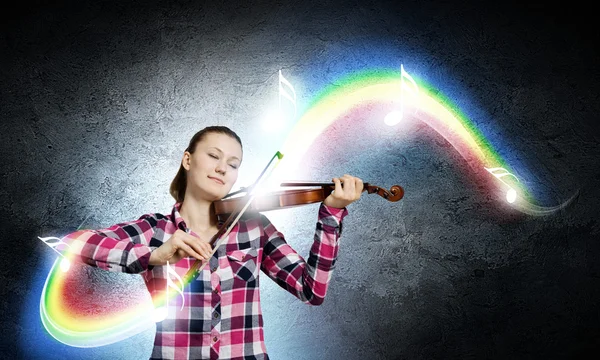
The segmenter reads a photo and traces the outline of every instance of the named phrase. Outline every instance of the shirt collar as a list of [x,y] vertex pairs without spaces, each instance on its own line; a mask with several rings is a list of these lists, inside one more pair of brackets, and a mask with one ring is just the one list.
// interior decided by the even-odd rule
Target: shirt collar
[[[171,216],[172,220],[175,224],[177,228],[182,230],[183,231],[188,232],[187,224],[186,224],[179,211],[181,206],[181,203],[175,203],[173,206]],[[217,227],[218,225],[219,229],[224,223],[224,221],[218,221]]]
[[181,203],[175,203],[173,206],[172,212],[171,214],[172,220],[175,224],[177,228],[181,230],[186,232],[188,231],[187,226],[184,219],[181,216],[179,211],[181,206]]

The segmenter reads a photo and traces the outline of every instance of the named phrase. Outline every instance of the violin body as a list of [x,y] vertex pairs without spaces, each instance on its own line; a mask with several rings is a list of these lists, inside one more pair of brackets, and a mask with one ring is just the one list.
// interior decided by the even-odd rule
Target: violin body
[[[312,189],[297,189],[280,191],[256,195],[250,203],[245,211],[252,213],[274,210],[293,207],[322,202],[334,191],[335,185],[331,183],[299,182],[290,182],[286,183],[282,183],[281,186],[319,186]],[[239,210],[240,204],[248,203],[251,198],[248,195],[244,196],[226,198],[213,202],[215,212],[220,221],[224,221],[224,218]],[[388,191],[382,188],[365,183],[363,190],[371,194],[375,193],[390,201],[394,202],[400,200],[404,194],[403,188],[396,184]]]
[[[274,192],[263,195],[256,196],[247,209],[245,213],[253,213],[280,209],[299,206],[321,202],[330,194],[333,189],[323,187],[318,189],[306,190],[289,190]],[[244,203],[249,200],[249,196],[240,196],[242,197],[228,198],[213,202],[216,215],[222,222],[222,218],[234,212],[238,207],[240,203]]]

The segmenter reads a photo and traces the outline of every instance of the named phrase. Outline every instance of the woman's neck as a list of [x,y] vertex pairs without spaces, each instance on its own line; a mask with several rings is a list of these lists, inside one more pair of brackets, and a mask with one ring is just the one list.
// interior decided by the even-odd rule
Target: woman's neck
[[191,195],[186,194],[186,196],[179,210],[181,216],[184,220],[188,228],[192,229],[195,232],[201,232],[199,233],[207,232],[217,227],[217,218],[212,207],[212,202],[195,198]]

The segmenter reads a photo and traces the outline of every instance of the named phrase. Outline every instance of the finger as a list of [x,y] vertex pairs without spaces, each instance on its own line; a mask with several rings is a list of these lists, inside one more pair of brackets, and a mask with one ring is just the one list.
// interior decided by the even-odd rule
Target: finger
[[202,249],[201,255],[202,254],[203,254],[207,260],[208,259],[212,256],[213,252],[213,249],[211,245],[207,243],[201,243],[200,245]]
[[355,180],[355,191],[356,199],[360,198],[361,195],[364,189],[364,184],[361,178],[356,177]]
[[196,258],[202,260],[206,258],[203,253],[202,249],[200,246],[200,240],[196,237],[185,232],[183,232],[178,234],[176,241],[177,247],[181,249],[186,252],[187,256],[191,256]]
[[335,197],[337,197],[342,196],[343,192],[341,181],[339,178],[333,178],[332,180],[334,183],[334,190],[332,195]]
[[177,229],[173,235],[174,236],[185,236],[189,235],[188,233],[180,229]]
[[353,198],[355,194],[355,190],[356,186],[355,185],[355,178],[347,174],[346,173],[343,177],[344,197],[347,199]]
[[213,252],[213,248],[211,244],[203,241],[199,238],[191,235],[190,234],[191,240],[197,247],[201,251],[197,251],[206,259],[208,259],[212,256]]
[[193,257],[201,261],[205,260],[206,258],[199,253],[201,252],[198,252],[191,246],[187,244],[183,243],[180,248],[182,250],[189,256]]
[[203,259],[207,259],[211,257],[211,252],[202,245],[208,245],[208,248],[211,249],[209,244],[202,242],[199,238],[192,235],[186,233],[185,236],[182,237],[183,243],[193,249],[194,252],[200,255]]

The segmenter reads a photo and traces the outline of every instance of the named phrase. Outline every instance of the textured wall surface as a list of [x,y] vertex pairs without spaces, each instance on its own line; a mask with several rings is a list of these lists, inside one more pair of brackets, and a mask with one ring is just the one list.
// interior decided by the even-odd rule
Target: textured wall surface
[[[115,344],[85,349],[66,346],[50,338],[40,322],[39,302],[44,280],[56,256],[36,237],[63,235],[80,227],[101,228],[151,212],[167,212],[173,202],[167,190],[190,136],[202,127],[215,124],[231,126],[243,138],[245,150],[244,180],[256,176],[278,145],[280,136],[263,131],[260,118],[277,97],[277,73],[281,68],[296,87],[299,106],[306,107],[322,87],[357,69],[405,67],[443,92],[481,128],[496,135],[502,155],[529,170],[525,180],[540,200],[548,204],[561,203],[579,189],[579,197],[570,206],[550,216],[538,217],[514,213],[495,198],[486,194],[464,161],[442,137],[423,126],[396,133],[353,119],[335,124],[318,138],[303,167],[314,181],[349,173],[381,186],[403,185],[407,196],[395,205],[369,195],[350,206],[337,267],[325,305],[309,308],[265,278],[261,283],[267,347],[273,359],[519,359],[579,358],[585,351],[600,354],[600,252],[598,214],[600,167],[598,36],[589,8],[571,3],[559,7],[509,4],[344,1],[292,2],[161,2],[157,1],[23,2],[12,11],[3,10],[0,38],[0,121],[2,241],[0,357],[11,359],[144,359],[149,357],[154,333],[151,329]],[[269,216],[299,253],[308,253],[317,208],[308,206]],[[88,269],[94,289],[127,293],[127,287],[139,287],[141,279]],[[381,115],[375,106],[350,115],[367,119]]]

